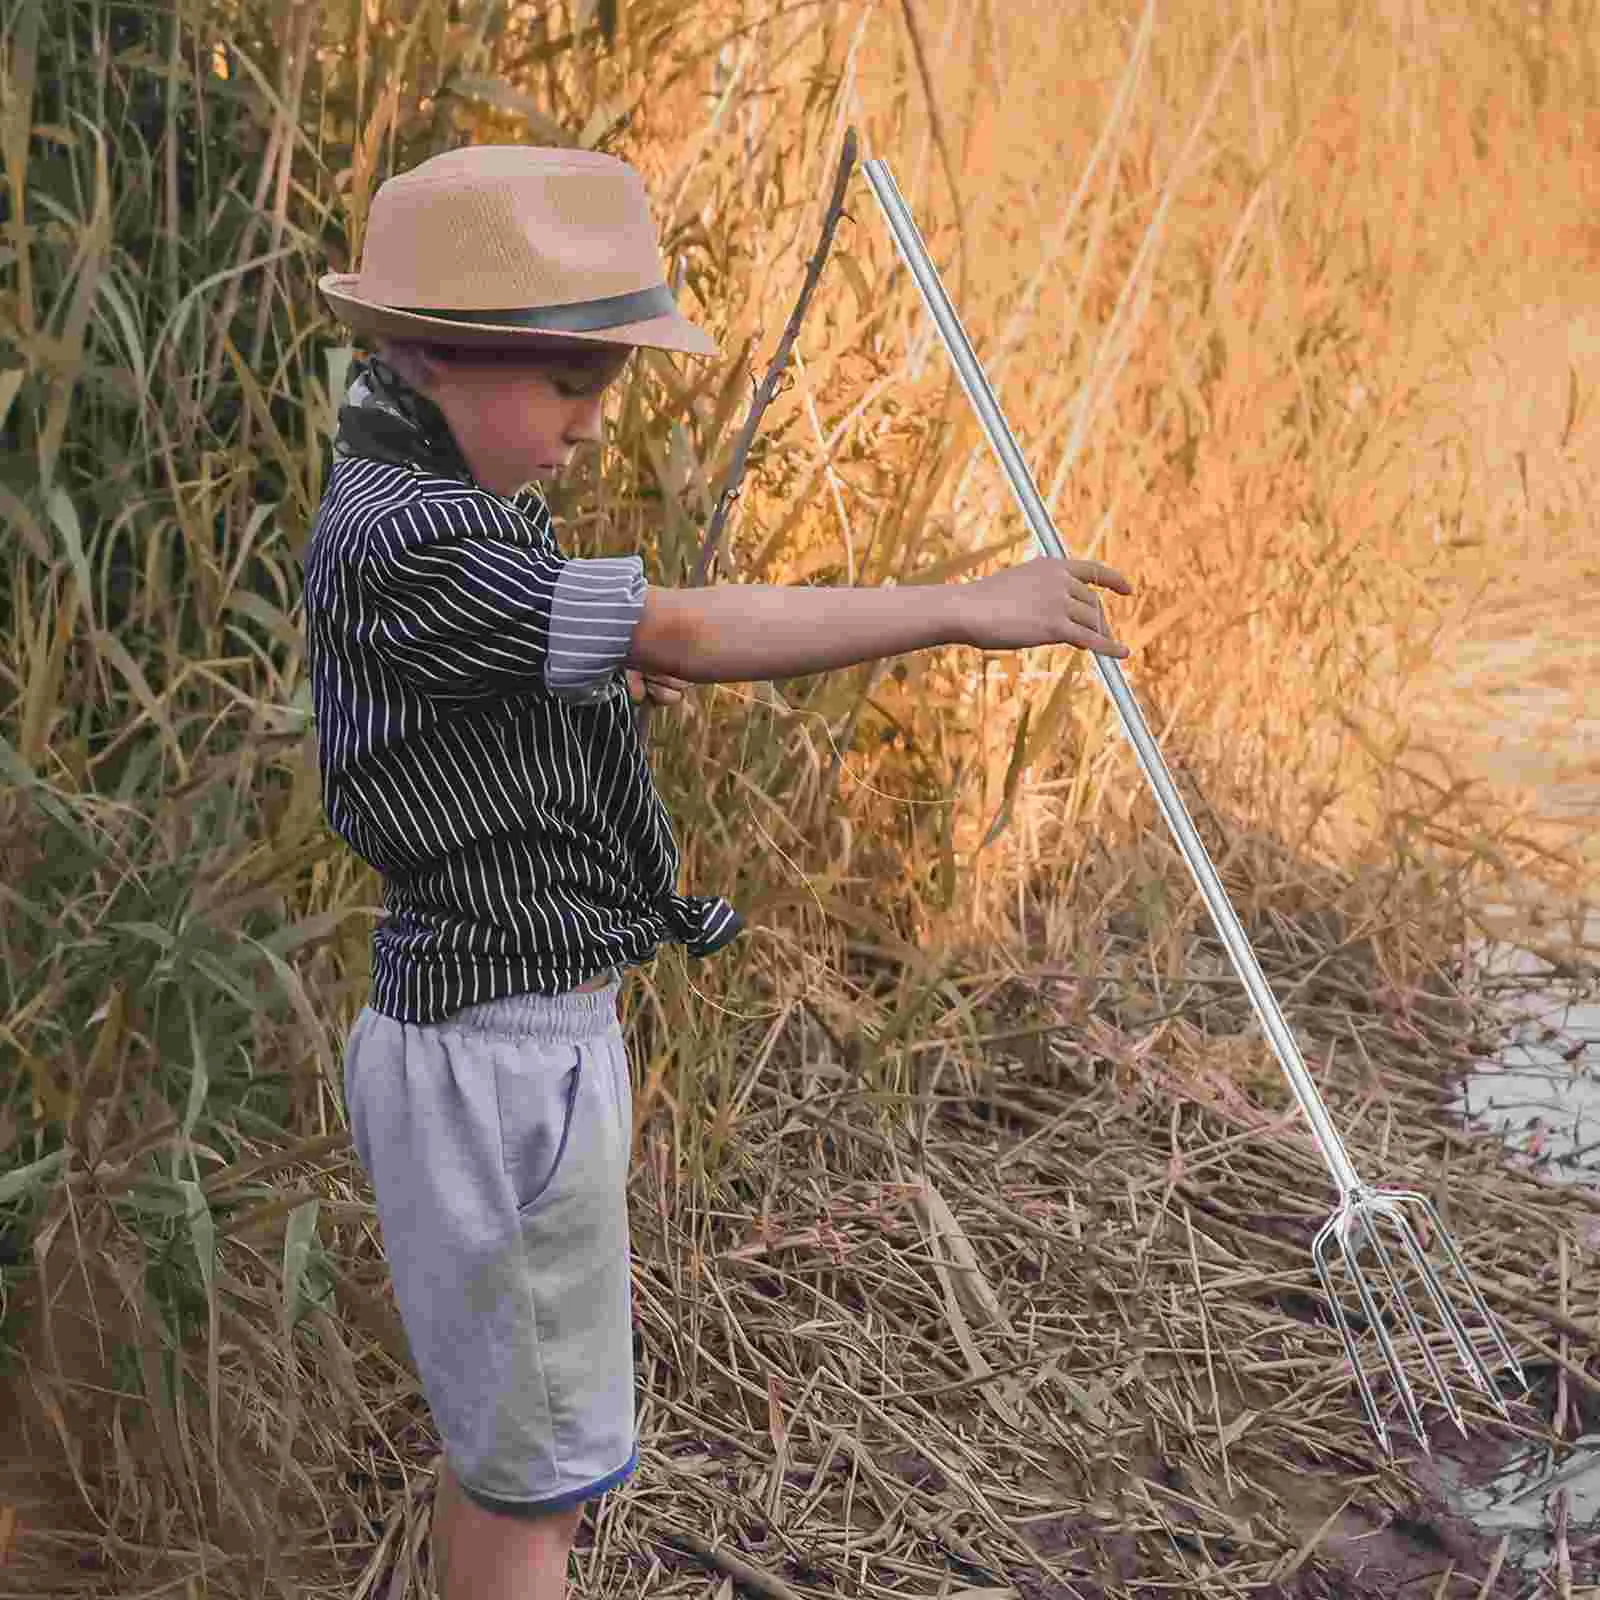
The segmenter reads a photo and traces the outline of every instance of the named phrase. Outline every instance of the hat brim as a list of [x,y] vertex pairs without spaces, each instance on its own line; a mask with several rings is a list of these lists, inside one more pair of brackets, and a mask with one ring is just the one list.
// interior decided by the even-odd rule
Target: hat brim
[[675,312],[639,321],[586,332],[544,331],[515,325],[457,322],[434,316],[423,316],[363,300],[355,293],[356,275],[328,274],[319,280],[319,288],[336,316],[355,331],[368,335],[410,339],[465,348],[514,348],[520,345],[547,345],[553,341],[654,348],[705,358],[720,355],[717,345],[705,332]]

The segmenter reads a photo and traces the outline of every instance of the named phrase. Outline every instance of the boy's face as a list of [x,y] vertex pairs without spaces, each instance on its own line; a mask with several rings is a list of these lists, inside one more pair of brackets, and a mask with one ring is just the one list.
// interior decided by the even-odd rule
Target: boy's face
[[600,440],[604,394],[624,369],[633,347],[552,341],[506,351],[459,349],[430,353],[426,361],[428,394],[444,414],[479,484],[507,497],[530,481],[554,479],[569,463],[577,446]]

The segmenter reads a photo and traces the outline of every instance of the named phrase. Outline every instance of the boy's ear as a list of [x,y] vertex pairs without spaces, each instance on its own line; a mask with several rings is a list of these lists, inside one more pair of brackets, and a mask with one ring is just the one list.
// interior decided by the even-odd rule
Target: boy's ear
[[434,388],[447,371],[450,363],[450,351],[425,344],[417,346],[417,355],[419,374],[423,380],[423,387],[430,390]]
[[378,351],[380,356],[406,383],[424,393],[436,387],[448,366],[447,353],[438,348],[419,341],[401,340],[385,340]]

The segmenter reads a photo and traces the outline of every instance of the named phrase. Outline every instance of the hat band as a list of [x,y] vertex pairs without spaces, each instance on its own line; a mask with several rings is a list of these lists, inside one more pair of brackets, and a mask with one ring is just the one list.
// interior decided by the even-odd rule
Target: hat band
[[651,288],[603,298],[546,307],[494,310],[466,310],[441,308],[393,307],[409,315],[457,323],[496,326],[514,326],[536,331],[561,332],[588,332],[640,322],[677,311],[670,287],[662,283]]

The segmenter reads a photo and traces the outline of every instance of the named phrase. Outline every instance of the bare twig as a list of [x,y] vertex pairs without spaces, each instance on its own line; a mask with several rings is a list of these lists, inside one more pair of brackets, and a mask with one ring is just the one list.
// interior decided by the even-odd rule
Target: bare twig
[[1488,1570],[1474,1600],[1487,1600],[1500,1573],[1510,1544],[1510,1534],[1503,1536],[1495,1552]]
[[1554,1507],[1554,1529],[1556,1580],[1558,1600],[1573,1600],[1573,1574],[1569,1534],[1569,1490],[1564,1486],[1556,1493]]
[[749,453],[762,417],[777,394],[807,310],[826,263],[843,209],[848,184],[855,166],[858,144],[854,127],[846,131],[832,194],[824,217],[818,245],[809,261],[801,291],[765,376],[758,387],[729,465],[690,581],[692,587],[704,583],[719,548],[722,533],[746,470]]
[[[808,263],[801,291],[765,376],[757,388],[723,480],[698,557],[690,576],[689,587],[703,585],[718,551],[726,522],[739,493],[753,442],[764,413],[779,393],[799,331],[828,257],[839,220],[843,214],[846,191],[855,166],[858,142],[854,127],[846,131],[832,193],[824,218],[818,245]],[[635,709],[636,724],[641,738],[647,735],[652,709],[647,697]]]
[[716,1547],[694,1534],[672,1528],[667,1535],[671,1542],[722,1572],[736,1584],[766,1600],[801,1600],[799,1593],[781,1580],[724,1549]]

